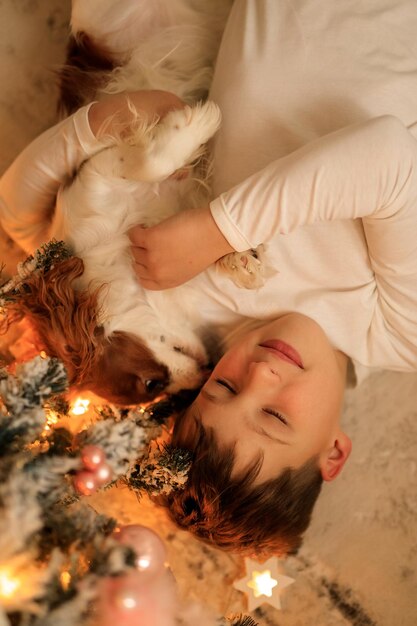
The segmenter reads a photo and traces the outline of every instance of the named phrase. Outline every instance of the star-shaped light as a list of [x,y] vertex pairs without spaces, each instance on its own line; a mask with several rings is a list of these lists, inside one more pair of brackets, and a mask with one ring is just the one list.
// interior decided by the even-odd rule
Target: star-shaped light
[[282,574],[282,569],[279,565],[277,558],[273,557],[262,564],[249,558],[245,558],[246,573],[246,577],[234,582],[233,586],[247,595],[249,612],[254,610],[263,603],[267,603],[281,611],[281,593],[283,589],[295,582],[294,579]]

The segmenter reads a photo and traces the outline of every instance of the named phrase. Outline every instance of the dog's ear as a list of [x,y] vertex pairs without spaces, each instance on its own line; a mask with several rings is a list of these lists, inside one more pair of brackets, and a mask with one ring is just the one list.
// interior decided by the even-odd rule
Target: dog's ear
[[48,272],[35,272],[23,283],[21,299],[15,304],[15,309],[28,318],[39,338],[39,345],[51,356],[59,358],[65,365],[71,384],[78,384],[85,379],[99,355],[103,340],[98,324],[98,296],[100,289],[93,291],[74,289],[74,281],[82,275],[84,268],[82,260],[76,257],[57,263]]
[[57,108],[61,117],[71,114],[84,104],[93,100],[97,94],[97,90],[105,84],[108,79],[108,75],[118,64],[112,57],[111,52],[105,48],[102,44],[98,44],[84,32],[78,32],[75,38],[72,34],[68,40],[66,60],[58,72],[58,79],[60,94]]

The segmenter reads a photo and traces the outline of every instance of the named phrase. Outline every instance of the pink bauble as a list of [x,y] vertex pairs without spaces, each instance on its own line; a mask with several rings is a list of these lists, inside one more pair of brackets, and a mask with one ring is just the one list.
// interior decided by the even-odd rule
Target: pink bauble
[[105,462],[105,454],[102,448],[98,446],[94,445],[86,445],[81,451],[81,459],[84,466],[87,470],[94,471]]
[[80,471],[73,477],[73,483],[74,487],[78,494],[83,495],[90,495],[96,491],[99,487],[99,483],[97,480],[95,473],[87,471]]
[[111,468],[108,464],[103,462],[94,472],[98,483],[101,485],[107,484],[111,481],[113,473]]
[[114,533],[114,537],[121,543],[129,546],[133,548],[137,555],[136,564],[137,570],[142,573],[144,579],[148,579],[161,575],[164,570],[164,564],[167,558],[165,546],[163,542],[160,538],[154,531],[147,527],[139,525],[122,526],[118,532]]
[[97,626],[160,626],[174,626],[177,602],[175,585],[172,578],[166,573],[155,581],[145,581],[138,570],[122,576],[104,579],[99,587],[99,595],[96,607]]

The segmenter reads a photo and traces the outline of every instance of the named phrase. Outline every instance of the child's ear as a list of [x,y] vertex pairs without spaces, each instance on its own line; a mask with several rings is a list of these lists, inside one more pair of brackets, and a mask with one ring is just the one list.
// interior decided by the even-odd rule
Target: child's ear
[[350,454],[352,446],[351,440],[349,438],[345,433],[339,432],[337,437],[334,441],[332,447],[328,449],[324,452],[320,461],[320,467],[323,480],[330,481],[336,478],[341,471]]

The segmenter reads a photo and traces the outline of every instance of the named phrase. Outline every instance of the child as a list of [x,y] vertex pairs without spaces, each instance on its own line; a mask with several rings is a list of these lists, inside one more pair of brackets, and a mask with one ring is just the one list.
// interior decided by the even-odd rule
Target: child
[[[175,424],[174,443],[194,450],[194,464],[186,489],[164,500],[179,524],[224,548],[287,554],[298,547],[323,480],[336,478],[350,452],[350,442],[338,424],[347,368],[352,364],[409,371],[417,369],[417,144],[409,129],[417,117],[417,57],[404,59],[404,48],[412,49],[417,18],[411,0],[394,3],[395,27],[385,31],[386,12],[376,0],[368,1],[365,11],[352,11],[351,2],[327,3],[322,13],[314,0],[299,0],[296,4],[236,0],[224,35],[211,97],[221,105],[224,121],[215,148],[214,194],[218,198],[198,212],[186,211],[150,230],[135,229],[132,234],[138,276],[145,288],[165,288],[187,279],[204,297],[204,317],[225,334],[232,328],[237,330],[230,349],[218,363],[195,403]],[[19,228],[14,212],[27,209],[28,220],[34,201],[48,209],[60,184],[83,160],[102,147],[94,137],[94,117],[100,119],[103,105],[93,105],[51,130],[18,159],[0,183],[3,225],[19,241]],[[267,243],[266,261],[274,272],[259,291],[242,291],[208,265],[232,249],[241,250]],[[30,189],[30,175],[19,190],[15,184],[40,156],[48,161],[36,170],[35,188]],[[33,224],[32,237],[25,242],[27,251],[42,242],[39,224]],[[50,173],[51,154],[61,166]],[[396,65],[403,57],[406,71]],[[360,33],[360,45],[350,45]],[[40,194],[39,175],[45,181]],[[255,327],[245,325],[255,318]]]
[[[206,320],[233,325],[245,317],[272,321],[249,333],[237,333],[192,407],[175,423],[173,443],[194,451],[194,465],[185,490],[163,499],[180,525],[225,549],[286,554],[298,548],[323,480],[335,479],[349,455],[351,443],[338,424],[346,369],[351,364],[360,378],[362,366],[410,371],[417,370],[417,144],[412,134],[417,128],[417,12],[413,1],[352,3],[345,1],[334,3],[300,0],[293,2],[235,2],[221,45],[211,96],[220,105],[224,121],[215,142],[214,202],[209,207],[182,213],[151,229],[136,228],[131,234],[140,282],[149,289],[171,287],[206,269],[193,283],[206,294]],[[240,251],[266,243],[266,259],[277,272],[255,293],[242,291],[206,267],[231,249]],[[212,302],[224,306],[221,315]]]

